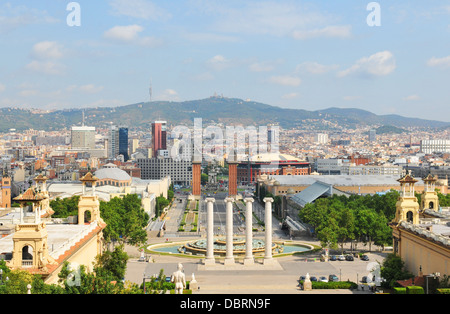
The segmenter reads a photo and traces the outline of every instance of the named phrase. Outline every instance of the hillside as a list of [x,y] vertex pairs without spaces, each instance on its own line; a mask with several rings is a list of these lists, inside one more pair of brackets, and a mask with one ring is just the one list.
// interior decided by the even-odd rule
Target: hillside
[[[450,123],[413,118],[408,118],[396,115],[376,115],[370,112],[358,109],[350,109],[330,108],[325,110],[311,111],[299,109],[285,109],[261,103],[231,98],[212,97],[205,99],[192,101],[176,102],[159,101],[134,104],[118,107],[102,107],[85,109],[85,124],[100,127],[115,124],[127,125],[131,127],[148,129],[150,122],[157,120],[167,120],[170,125],[184,124],[192,126],[194,118],[202,118],[204,123],[214,122],[229,125],[254,125],[258,126],[276,123],[285,128],[300,127],[307,127],[311,129],[330,129],[342,127],[353,128],[359,125],[377,126],[388,125],[394,125],[400,128],[415,126],[427,128],[443,128],[448,127]],[[59,110],[46,113],[35,113],[31,110],[22,109],[2,108],[0,112],[0,132],[5,132],[14,127],[18,131],[32,128],[39,130],[55,130],[69,128],[73,125],[81,125],[82,115],[82,109]]]

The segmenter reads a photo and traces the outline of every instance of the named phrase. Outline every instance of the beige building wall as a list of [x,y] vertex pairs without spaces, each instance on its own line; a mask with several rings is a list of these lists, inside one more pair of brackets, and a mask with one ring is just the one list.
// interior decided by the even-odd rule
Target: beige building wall
[[[102,247],[101,245],[102,233],[97,233],[87,242],[83,245],[75,249],[75,251],[66,261],[75,265],[84,265],[89,273],[93,271],[93,263],[98,254],[102,254]],[[51,274],[45,281],[46,284],[57,284],[59,279],[58,275],[61,270],[63,266],[64,262],[61,262],[60,266],[54,271]]]
[[435,243],[412,233],[401,229],[393,229],[393,235],[401,240],[399,243],[399,250],[398,254],[405,263],[405,267],[416,276],[419,275],[421,269],[423,274],[425,275],[438,272],[442,275],[450,275],[450,248],[442,245],[438,245]]

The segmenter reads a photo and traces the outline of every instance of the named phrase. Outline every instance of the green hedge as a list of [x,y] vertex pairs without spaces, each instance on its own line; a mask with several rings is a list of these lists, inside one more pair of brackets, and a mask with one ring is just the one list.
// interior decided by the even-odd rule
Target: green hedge
[[406,294],[407,292],[405,287],[395,287],[393,288],[394,294]]
[[450,294],[450,288],[440,288],[442,289],[437,289],[437,292],[435,293],[440,294]]
[[[357,288],[357,284],[353,282],[348,281],[332,282],[320,282],[312,281],[312,288],[315,289],[355,289]],[[303,285],[303,281],[300,281],[300,284]]]
[[406,287],[406,293],[409,294],[424,294],[424,289],[422,287],[418,286],[410,286]]

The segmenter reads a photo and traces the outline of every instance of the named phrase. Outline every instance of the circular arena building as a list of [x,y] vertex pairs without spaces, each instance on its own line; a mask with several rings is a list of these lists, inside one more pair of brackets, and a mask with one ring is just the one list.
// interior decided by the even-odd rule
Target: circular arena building
[[123,170],[119,169],[116,165],[111,163],[104,165],[101,169],[97,170],[94,174],[98,179],[97,186],[102,186],[109,185],[118,187],[122,187],[131,186],[132,180],[131,176]]

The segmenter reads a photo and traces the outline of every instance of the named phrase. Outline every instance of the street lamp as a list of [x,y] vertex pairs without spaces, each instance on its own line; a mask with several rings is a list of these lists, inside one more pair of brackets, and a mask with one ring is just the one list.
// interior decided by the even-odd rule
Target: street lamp
[[146,277],[146,273],[144,271],[143,276],[143,290],[145,295],[146,293],[146,286],[145,284],[147,279],[150,279],[151,281],[151,277],[149,278],[150,277]]

